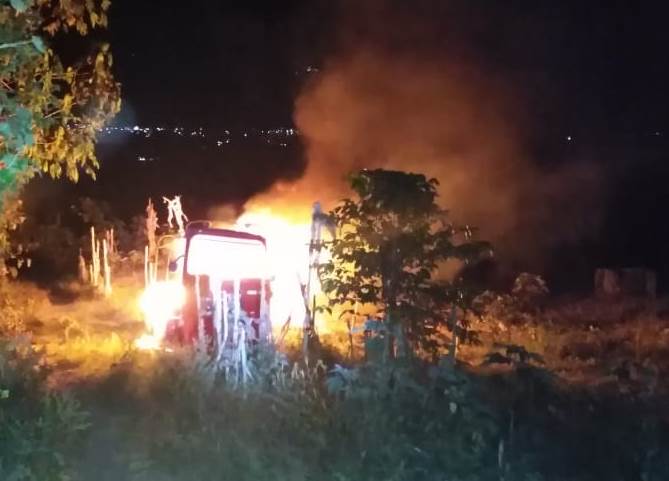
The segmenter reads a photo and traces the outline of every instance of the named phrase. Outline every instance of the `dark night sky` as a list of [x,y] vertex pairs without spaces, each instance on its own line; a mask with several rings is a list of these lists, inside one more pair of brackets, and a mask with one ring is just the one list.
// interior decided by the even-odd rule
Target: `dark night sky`
[[277,2],[233,2],[201,1],[164,3],[160,7],[149,1],[118,0],[113,3],[111,18],[111,39],[117,62],[117,74],[124,87],[125,114],[135,115],[139,122],[223,126],[285,125],[290,121],[293,101],[306,67],[317,61],[330,21],[327,17],[329,9],[309,6],[309,2],[292,0]]
[[[220,125],[228,123],[284,123],[290,120],[293,101],[308,65],[319,65],[328,53],[347,42],[350,31],[370,36],[397,48],[421,51],[443,49],[449,56],[462,56],[519,87],[527,96],[527,107],[534,119],[549,128],[602,133],[611,129],[636,131],[655,130],[667,124],[669,65],[667,50],[666,8],[660,2],[608,1],[454,1],[368,2],[307,0],[228,2],[198,0],[158,4],[150,1],[117,0],[113,3],[110,28],[119,78],[123,84],[126,110],[143,122],[166,121]],[[387,11],[406,19],[406,30],[384,27]],[[421,35],[412,34],[412,29],[421,30]]]

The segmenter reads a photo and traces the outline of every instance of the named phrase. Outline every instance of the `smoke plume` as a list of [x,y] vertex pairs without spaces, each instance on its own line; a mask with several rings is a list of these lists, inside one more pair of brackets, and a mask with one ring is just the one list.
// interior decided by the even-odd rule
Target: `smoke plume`
[[304,88],[295,103],[294,120],[305,144],[307,164],[304,174],[297,182],[277,185],[268,193],[252,199],[249,206],[268,206],[297,218],[307,215],[312,202],[319,199],[327,208],[350,194],[345,181],[346,175],[362,168],[387,168],[422,173],[439,180],[440,203],[450,211],[454,222],[471,224],[479,228],[481,237],[492,241],[507,259],[537,266],[552,247],[562,242],[577,241],[596,229],[602,186],[598,170],[588,163],[580,161],[547,170],[528,154],[527,131],[537,127],[529,124],[523,96],[513,86],[486,72],[481,66],[448,59],[448,54],[428,50],[418,54],[411,49],[390,48],[362,37],[348,43],[325,62],[320,72]]

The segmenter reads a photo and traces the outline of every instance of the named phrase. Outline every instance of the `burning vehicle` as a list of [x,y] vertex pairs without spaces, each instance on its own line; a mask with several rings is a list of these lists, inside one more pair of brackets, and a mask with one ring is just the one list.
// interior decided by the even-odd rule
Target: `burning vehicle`
[[249,374],[245,367],[248,345],[273,342],[273,327],[278,328],[277,335],[280,340],[290,327],[298,327],[309,333],[315,332],[316,323],[316,297],[321,290],[317,273],[322,257],[322,230],[330,228],[318,202],[313,205],[311,224],[287,223],[270,214],[250,213],[239,218],[233,228],[214,228],[211,222],[192,222],[185,226],[179,223],[179,234],[163,236],[156,251],[168,251],[164,280],[157,280],[158,255],[151,265],[145,264],[146,288],[140,300],[148,333],[136,341],[137,348],[154,349],[178,345],[195,346],[209,353],[220,367],[240,373],[242,382]]
[[194,223],[186,227],[184,235],[173,238],[169,244],[168,268],[164,280],[150,283],[144,292],[140,301],[149,334],[137,342],[142,347],[157,347],[164,343],[170,345],[201,345],[222,361],[227,351],[233,351],[249,341],[253,343],[271,341],[271,326],[269,312],[270,290],[266,240],[261,236],[245,232],[211,227],[209,223]]

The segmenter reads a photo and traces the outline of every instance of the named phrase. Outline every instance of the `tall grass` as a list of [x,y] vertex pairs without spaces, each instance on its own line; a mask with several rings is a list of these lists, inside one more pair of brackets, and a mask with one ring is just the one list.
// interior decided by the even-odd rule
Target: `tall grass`
[[70,479],[74,476],[73,460],[82,441],[82,436],[89,427],[87,414],[76,400],[67,395],[48,391],[45,386],[46,373],[39,354],[35,352],[25,338],[0,340],[0,479],[11,481],[62,481]]
[[253,352],[253,382],[239,387],[225,381],[204,356],[186,350],[169,353],[131,352],[119,359],[103,378],[87,381],[76,390],[77,399],[47,390],[45,365],[27,343],[15,342],[0,345],[0,479],[19,481],[83,480],[88,481],[311,480],[356,481],[397,480],[524,481],[665,480],[669,474],[669,431],[651,400],[605,397],[568,390],[542,368],[519,362],[503,373],[486,374],[447,362],[430,365],[417,361],[380,364],[359,363],[350,367],[292,362],[271,349]]
[[447,362],[430,366],[422,363],[360,364],[352,367],[292,364],[273,351],[256,356],[254,383],[235,388],[211,370],[206,359],[184,352],[148,356],[138,353],[118,365],[108,380],[89,394],[89,402],[107,405],[108,415],[117,419],[120,470],[110,479],[184,481],[189,480],[457,480],[466,481],[508,480],[618,480],[637,479],[660,481],[669,469],[661,453],[669,447],[666,424],[654,417],[652,406],[644,401],[612,399],[568,391],[543,369],[522,363],[506,373],[483,376]]

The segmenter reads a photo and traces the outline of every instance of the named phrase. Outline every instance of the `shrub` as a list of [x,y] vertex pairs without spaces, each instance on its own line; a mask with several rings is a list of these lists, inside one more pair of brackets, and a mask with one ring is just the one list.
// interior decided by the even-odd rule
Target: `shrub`
[[25,337],[11,340],[0,340],[0,479],[15,481],[60,481],[72,479],[75,450],[88,426],[88,416],[77,401],[66,395],[49,392],[45,386],[46,373],[40,355],[33,350]]
[[27,329],[26,320],[30,320],[36,299],[31,296],[24,296],[18,289],[14,288],[7,279],[0,276],[0,337],[14,336],[25,333]]
[[350,369],[339,366],[328,372],[324,364],[289,363],[278,353],[261,351],[253,354],[254,381],[244,387],[228,384],[219,376],[213,376],[205,360],[182,352],[159,356],[135,378],[137,417],[128,423],[133,446],[142,446],[141,455],[134,451],[134,477],[138,480],[228,479],[233,480],[431,480],[452,479],[477,481],[497,478],[497,425],[493,413],[472,397],[473,384],[468,376],[444,362],[428,377],[420,377],[423,365],[404,363],[366,364]]
[[512,294],[521,309],[528,311],[535,311],[544,304],[549,292],[546,282],[541,276],[535,274],[525,273],[521,273],[515,280],[512,290]]
[[549,293],[546,283],[540,276],[526,273],[522,273],[515,279],[511,294],[501,294],[490,291],[485,291],[474,299],[473,304],[475,313],[486,321],[501,323],[504,329],[506,325],[523,325],[532,322],[543,307]]

